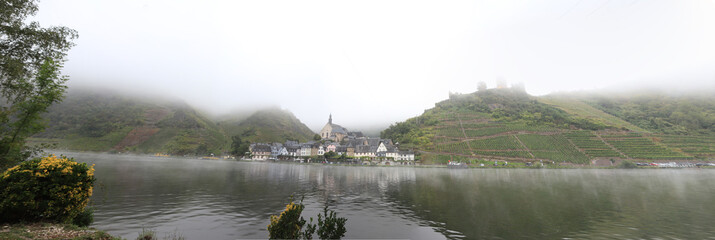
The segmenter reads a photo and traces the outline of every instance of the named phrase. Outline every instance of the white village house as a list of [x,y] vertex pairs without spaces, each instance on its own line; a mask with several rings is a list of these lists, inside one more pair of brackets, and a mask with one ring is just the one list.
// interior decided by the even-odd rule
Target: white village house
[[314,158],[331,151],[341,155],[362,161],[367,161],[372,162],[376,160],[381,163],[386,164],[414,164],[415,158],[413,151],[402,151],[389,139],[374,138],[366,137],[360,132],[350,132],[345,128],[332,122],[332,115],[330,115],[327,123],[319,133],[322,139],[322,142],[313,142],[299,143],[295,141],[287,141],[283,144],[279,143],[266,144],[258,143],[251,144],[250,150],[253,156],[252,160],[287,159],[292,160]]

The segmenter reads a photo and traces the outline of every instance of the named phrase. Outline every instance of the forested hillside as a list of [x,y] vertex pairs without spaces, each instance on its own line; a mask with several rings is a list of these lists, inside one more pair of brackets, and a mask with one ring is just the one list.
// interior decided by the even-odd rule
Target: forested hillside
[[216,155],[229,151],[232,135],[242,134],[250,136],[249,140],[268,140],[281,142],[290,139],[305,140],[314,134],[290,113],[277,109],[261,110],[244,119],[228,120],[218,123],[202,114],[190,106],[180,101],[140,98],[116,93],[80,90],[75,90],[68,93],[63,102],[53,105],[45,115],[47,127],[45,131],[30,139],[30,143],[50,143],[56,148],[85,151],[129,152],[151,154],[158,153],[176,155],[207,155],[212,153]]
[[287,111],[277,108],[269,108],[257,111],[245,119],[239,120],[227,120],[219,123],[223,130],[230,136],[241,135],[243,139],[253,142],[282,142],[286,140],[295,140],[303,142],[311,140],[315,133],[311,130],[291,113]]
[[573,96],[601,110],[647,130],[658,133],[684,135],[701,134],[715,134],[715,93],[692,93],[684,94],[650,91],[648,92],[630,92],[615,94],[588,94],[581,96]]
[[[636,101],[610,102],[614,107],[606,107],[599,105],[606,100],[598,98],[584,98],[573,96],[557,96],[533,97],[522,91],[511,89],[490,89],[468,94],[452,94],[449,99],[436,104],[434,108],[426,110],[422,115],[393,125],[381,133],[382,137],[392,139],[404,146],[420,150],[423,163],[443,163],[449,160],[498,159],[521,161],[545,160],[564,163],[587,164],[596,159],[673,160],[709,159],[715,156],[715,138],[712,133],[712,124],[706,124],[712,116],[712,99],[704,98],[689,99],[686,104],[695,104],[688,108],[677,99],[666,99],[660,106],[680,106],[649,111],[655,104],[651,105]],[[686,112],[697,115],[698,124],[682,120],[679,122],[662,116],[668,111],[678,114],[683,109],[699,109],[702,113]],[[657,122],[662,120],[668,122],[667,130],[643,123]],[[635,109],[640,110],[640,115],[632,114]],[[645,119],[650,121],[637,121]]]

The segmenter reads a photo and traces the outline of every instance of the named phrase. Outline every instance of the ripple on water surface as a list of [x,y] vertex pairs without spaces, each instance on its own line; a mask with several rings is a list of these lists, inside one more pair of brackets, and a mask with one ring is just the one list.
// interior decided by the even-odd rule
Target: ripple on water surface
[[281,212],[291,195],[307,204],[302,216],[315,218],[327,203],[340,217],[348,217],[346,238],[474,239],[499,238],[505,239],[612,238],[664,238],[703,239],[715,235],[714,221],[715,175],[713,171],[665,170],[624,171],[620,170],[560,170],[490,169],[468,170],[362,167],[346,167],[176,159],[135,156],[64,153],[81,161],[95,163],[98,182],[93,198],[95,209],[95,227],[129,239],[135,238],[142,228],[152,228],[161,234],[178,232],[190,239],[216,239],[265,238],[269,216]]

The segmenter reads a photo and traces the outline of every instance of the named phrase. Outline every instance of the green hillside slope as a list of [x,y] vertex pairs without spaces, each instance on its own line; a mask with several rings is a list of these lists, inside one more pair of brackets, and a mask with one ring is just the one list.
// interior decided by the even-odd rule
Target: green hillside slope
[[540,102],[554,106],[576,116],[583,118],[591,119],[595,121],[603,121],[603,124],[626,130],[642,132],[648,132],[648,131],[624,120],[607,113],[586,103],[568,96],[556,95],[550,95],[538,98]]
[[249,117],[242,116],[216,122],[184,103],[175,101],[133,97],[116,93],[81,90],[72,90],[66,97],[64,101],[51,107],[44,117],[48,120],[46,130],[30,139],[30,143],[36,144],[45,143],[53,144],[55,148],[84,151],[127,152],[150,154],[158,153],[176,155],[207,155],[212,153],[216,155],[229,151],[231,136],[241,134],[245,136],[244,140],[267,142],[271,141],[282,142],[289,139],[304,141],[311,139],[314,133],[290,112],[274,108],[255,111]]
[[315,133],[311,130],[291,113],[287,111],[277,108],[270,108],[261,110],[251,114],[248,118],[237,120],[226,120],[218,123],[225,132],[227,136],[241,135],[244,140],[248,140],[252,142],[283,142],[287,140],[295,140],[303,142],[311,140]]
[[642,92],[626,92],[615,94],[603,94],[599,93],[587,94],[571,97],[577,98],[609,114],[613,115],[637,126],[656,133],[686,135],[699,134],[715,134],[715,93],[690,93],[686,94],[670,93],[659,91],[644,91]]
[[178,102],[151,99],[141,99],[104,92],[73,91],[68,94],[63,102],[52,106],[49,111],[44,117],[47,121],[47,127],[45,131],[35,136],[30,141],[56,143],[57,147],[63,149],[87,151],[107,151],[147,153],[168,153],[177,155],[219,153],[225,148],[227,140],[221,131],[215,124],[198,113],[188,105]]
[[544,99],[530,96],[525,93],[509,89],[492,89],[469,94],[451,95],[449,99],[436,104],[434,108],[427,110],[420,116],[393,125],[382,132],[381,137],[391,138],[404,146],[416,149],[420,152],[423,163],[443,163],[449,160],[499,159],[517,161],[532,161],[543,160],[563,163],[590,164],[592,160],[605,159],[662,160],[679,160],[706,159],[714,155],[713,140],[693,145],[684,142],[694,142],[705,138],[714,139],[712,135],[698,136],[676,136],[650,133],[642,128],[578,100],[548,97]]

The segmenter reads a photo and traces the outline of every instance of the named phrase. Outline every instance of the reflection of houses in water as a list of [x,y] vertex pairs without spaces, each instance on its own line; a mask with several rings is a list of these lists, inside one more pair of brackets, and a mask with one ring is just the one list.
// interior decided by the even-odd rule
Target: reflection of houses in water
[[411,181],[415,181],[415,169],[411,168],[383,168],[379,167],[373,168],[357,168],[335,167],[328,166],[324,167],[314,167],[310,169],[317,172],[311,174],[311,178],[320,189],[324,191],[326,195],[331,196],[345,194],[350,194],[372,192],[378,192],[382,194],[386,192],[389,188],[398,186],[400,182]]
[[[305,190],[319,194],[316,199],[323,199],[327,198],[331,199],[349,196],[362,195],[372,193],[376,193],[382,195],[393,189],[399,188],[400,183],[409,182],[414,182],[416,179],[415,168],[367,167],[355,167],[312,165],[278,164],[250,163],[245,163],[243,170],[245,174],[241,177],[247,180],[256,179],[264,179],[269,183],[281,185],[287,182],[298,183],[301,189],[295,189],[295,194],[299,194]],[[317,188],[319,191],[308,190]],[[297,195],[295,197],[302,197]]]

